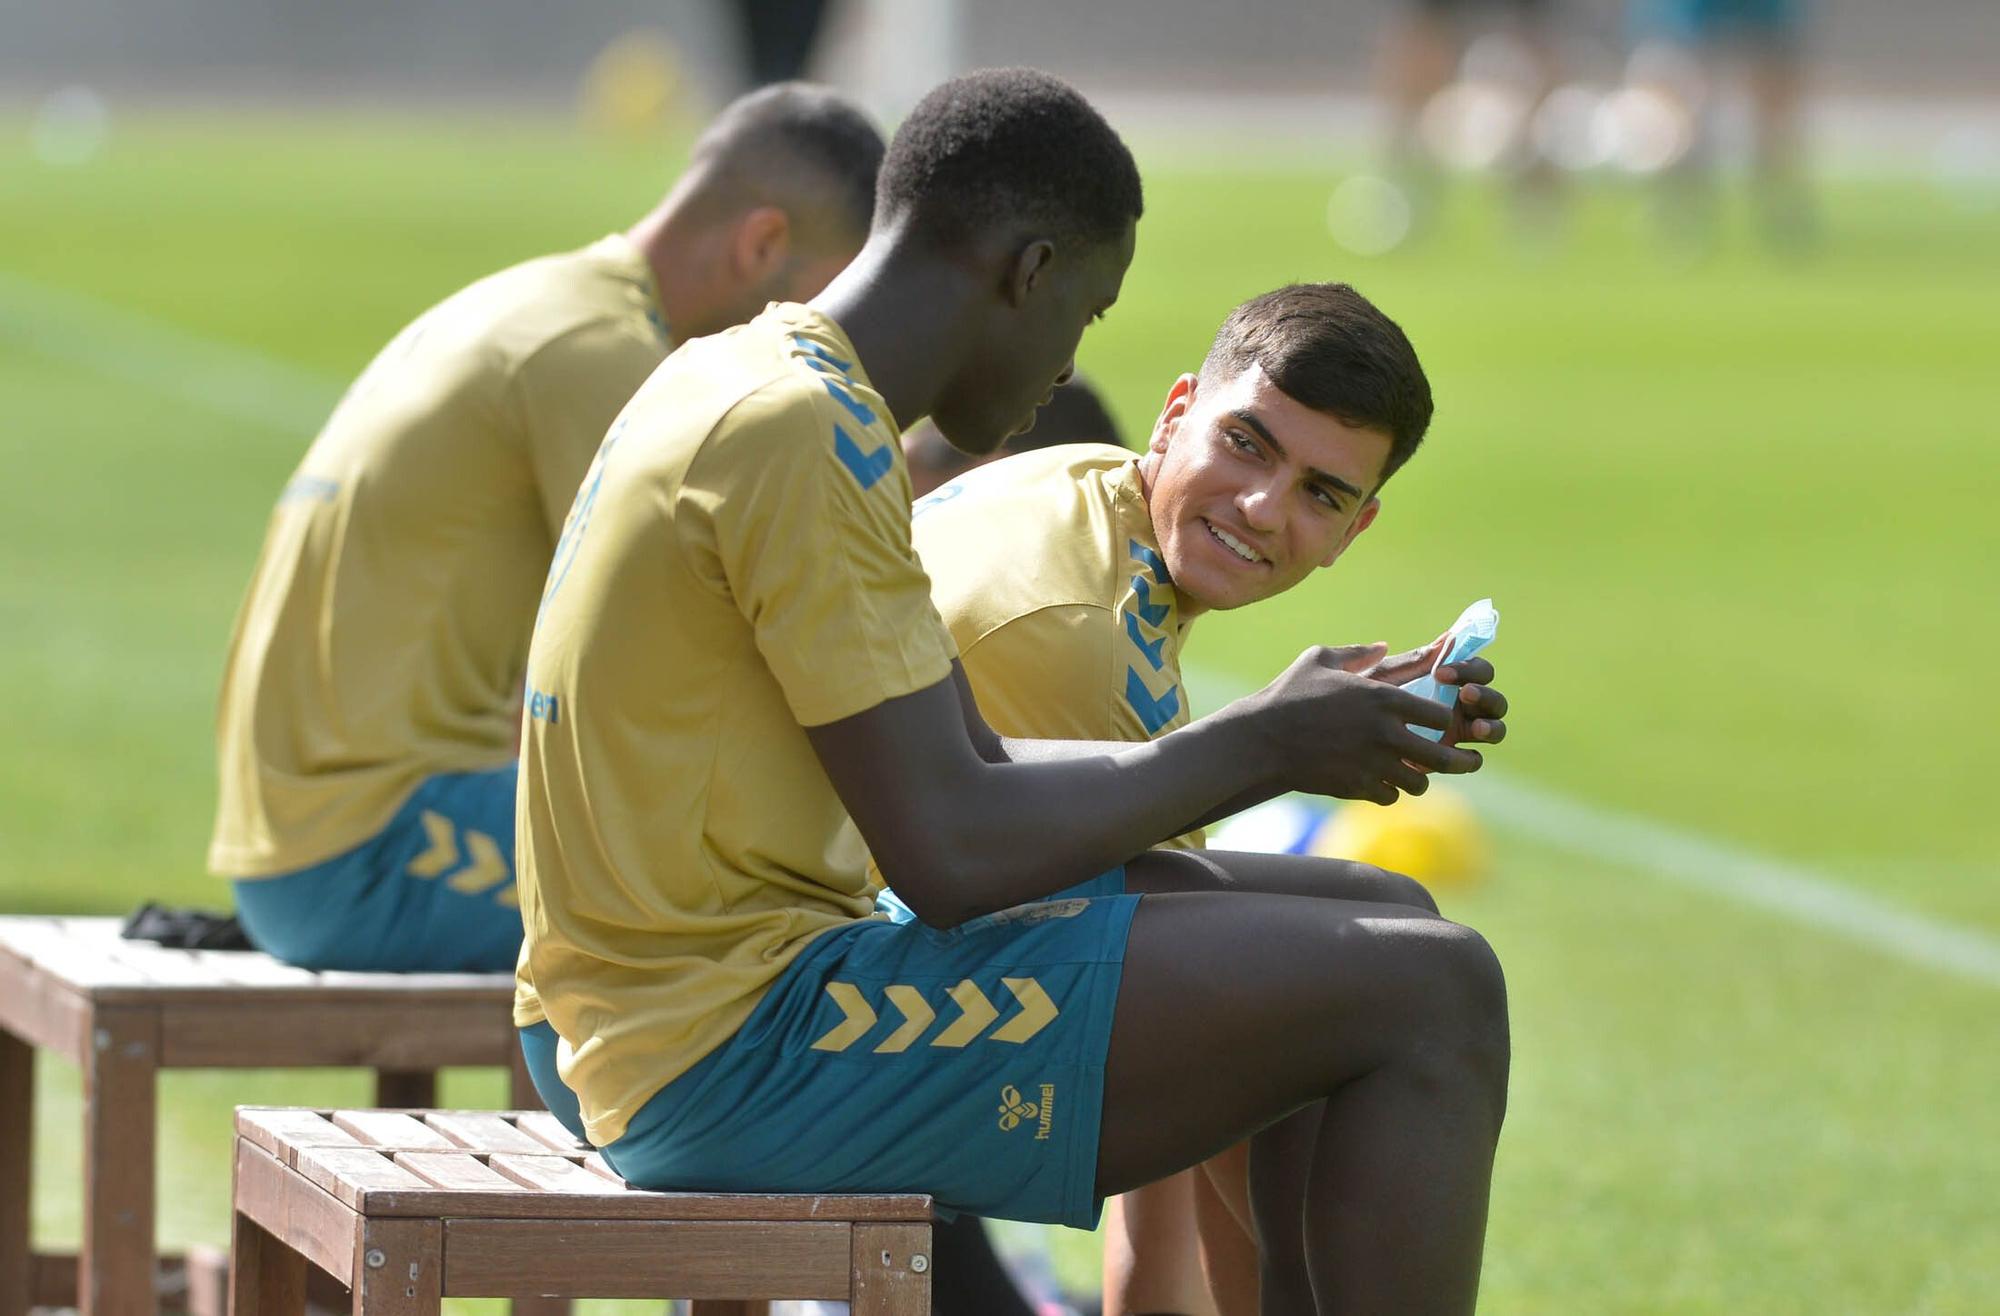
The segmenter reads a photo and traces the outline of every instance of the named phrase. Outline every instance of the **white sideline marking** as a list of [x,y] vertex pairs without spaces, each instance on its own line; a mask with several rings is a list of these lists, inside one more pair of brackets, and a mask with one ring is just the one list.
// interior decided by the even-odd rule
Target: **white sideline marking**
[[344,385],[341,381],[285,362],[251,348],[222,343],[80,293],[57,289],[0,269],[0,339],[243,420],[309,439],[324,421]]
[[[1810,868],[1726,844],[1642,817],[1586,803],[1488,770],[1473,779],[1467,792],[1491,823],[1564,853],[1640,871],[1762,910],[1919,966],[2000,987],[2000,939],[1904,910]],[[0,271],[0,338],[232,415],[306,437],[322,423],[342,384],[253,349],[216,342],[135,312]],[[1210,710],[1248,691],[1239,681],[1214,672],[1188,668],[1184,674]]]
[[[2000,988],[2000,941],[1986,934],[1902,909],[1819,871],[1634,815],[1574,799],[1487,768],[1465,782],[1467,796],[1496,829],[1518,832],[1558,852],[1639,871],[1761,910],[1919,966]],[[1225,675],[1183,667],[1185,678],[1201,693],[1196,707],[1211,710],[1249,690]]]
[[1474,798],[1483,816],[1500,828],[1520,831],[1552,849],[1637,869],[1811,926],[1910,962],[2000,988],[2000,941],[1980,932],[1907,911],[1815,870],[1724,844],[1647,819],[1570,799],[1507,777],[1481,782]]

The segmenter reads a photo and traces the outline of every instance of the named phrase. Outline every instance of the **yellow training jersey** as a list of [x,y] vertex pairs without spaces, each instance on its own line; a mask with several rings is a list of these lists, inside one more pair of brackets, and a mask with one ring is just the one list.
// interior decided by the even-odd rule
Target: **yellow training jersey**
[[[1191,717],[1180,671],[1181,648],[1188,626],[1158,547],[1135,455],[1120,447],[1096,444],[1064,444],[1019,454],[977,469],[917,502],[913,541],[933,585],[933,599],[953,636],[978,704],[989,725],[1004,736],[1047,739],[1144,741],[1186,724]],[[1199,845],[1199,832],[1170,844]]]
[[612,1143],[648,1098],[734,1034],[785,967],[811,938],[871,912],[865,848],[802,729],[835,721],[947,679],[954,651],[910,542],[910,485],[893,421],[840,328],[810,307],[780,303],[743,327],[685,344],[648,380],[612,427],[579,491],[554,557],[530,652],[517,825],[518,883],[526,933],[515,1020],[548,1019],[563,1040],[557,1061],[595,1144]]
[[489,769],[509,761],[519,714],[518,695],[533,613],[562,517],[609,422],[670,348],[649,263],[627,239],[614,234],[580,251],[527,262],[473,284],[419,317],[381,352],[344,396],[278,500],[230,648],[216,727],[221,797],[208,861],[216,873],[237,878],[279,875],[331,858],[374,836],[421,781],[434,774]]

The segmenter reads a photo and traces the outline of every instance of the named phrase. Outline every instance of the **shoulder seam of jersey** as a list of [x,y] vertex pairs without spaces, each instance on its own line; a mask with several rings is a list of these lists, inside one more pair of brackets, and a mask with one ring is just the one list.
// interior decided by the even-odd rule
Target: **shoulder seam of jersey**
[[960,650],[961,654],[989,638],[1004,627],[1048,611],[1065,608],[1082,608],[1113,615],[1117,610],[1099,601],[1088,599],[1068,600],[1044,600],[1005,617],[984,628]]

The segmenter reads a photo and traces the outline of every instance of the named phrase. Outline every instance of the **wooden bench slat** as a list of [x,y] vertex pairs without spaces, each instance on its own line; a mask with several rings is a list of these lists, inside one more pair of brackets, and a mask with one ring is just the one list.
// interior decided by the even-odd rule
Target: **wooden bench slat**
[[54,918],[38,916],[12,916],[0,920],[0,951],[11,951],[18,957],[32,963],[38,946],[53,944],[62,937],[61,927]]
[[351,1134],[333,1124],[323,1112],[299,1109],[241,1107],[236,1112],[236,1127],[240,1135],[279,1159],[289,1162],[289,1149],[300,1147],[340,1146],[357,1147],[361,1145]]
[[481,974],[477,973],[383,973],[328,970],[316,974],[318,985],[328,988],[391,990],[422,994],[437,992],[468,991],[485,994],[502,985],[511,1002],[514,976],[510,973]]
[[[504,1222],[448,1218],[444,1221],[445,1293],[523,1298],[554,1292],[576,1297],[656,1299],[667,1292],[694,1299],[742,1300],[750,1293],[785,1298],[845,1299],[850,1295],[854,1231],[843,1222],[784,1223],[595,1221],[584,1229],[554,1221],[521,1219]],[[875,1312],[927,1313],[927,1300],[896,1307],[876,1306]],[[758,1310],[762,1300],[741,1304]]]
[[[258,951],[185,951],[121,938],[121,919],[100,917],[0,916],[0,958],[11,958],[43,972],[66,988],[90,995],[98,1001],[211,1007],[218,1004],[279,1010],[313,1006],[333,1009],[360,1004],[419,1007],[451,1002],[471,1007],[491,1004],[504,1012],[513,999],[513,974],[407,974],[384,972],[313,972],[285,965]],[[191,1063],[209,1064],[208,1046]],[[295,1043],[289,1053],[310,1052]],[[494,1063],[484,1058],[456,1063]],[[284,1064],[324,1062],[288,1060]]]
[[332,1114],[333,1123],[355,1135],[362,1144],[392,1151],[432,1149],[458,1150],[451,1141],[412,1116],[397,1112],[373,1110],[339,1110]]
[[493,1219],[598,1220],[826,1221],[923,1222],[930,1219],[929,1199],[921,1196],[844,1196],[840,1197],[678,1194],[623,1189],[614,1184],[599,1192],[532,1191],[514,1194],[471,1195],[427,1187],[421,1190],[389,1189],[367,1192],[366,1213],[377,1218],[463,1218],[473,1214]]
[[149,981],[163,986],[202,988],[216,988],[230,985],[211,967],[202,963],[190,951],[165,947],[150,943],[114,939],[106,944],[105,953],[112,959],[144,974]]
[[351,1208],[362,1210],[366,1194],[388,1190],[434,1191],[430,1185],[410,1171],[397,1166],[383,1152],[370,1148],[301,1147],[292,1149],[294,1169]]
[[63,917],[56,919],[68,940],[85,952],[101,955],[110,963],[124,966],[150,982],[165,985],[207,985],[213,980],[190,961],[188,952],[170,949],[153,942],[127,940],[121,936],[122,922],[115,918],[87,917]]
[[578,1140],[552,1113],[545,1111],[521,1112],[514,1117],[517,1128],[548,1148],[564,1153],[581,1152],[588,1149],[588,1145]]
[[311,971],[283,963],[262,952],[202,950],[190,952],[198,962],[211,970],[220,982],[230,985],[252,987],[291,987],[303,990],[318,986],[320,976]]
[[138,987],[152,982],[143,973],[106,955],[98,938],[88,935],[79,939],[65,923],[96,922],[111,926],[116,920],[67,920],[37,917],[12,917],[0,920],[0,943],[22,960],[79,989]]
[[455,1190],[497,1192],[524,1192],[523,1185],[493,1170],[467,1152],[398,1152],[393,1158],[395,1164],[440,1188]]
[[427,1113],[423,1119],[427,1125],[459,1145],[483,1153],[504,1152],[544,1153],[549,1149],[537,1139],[521,1131],[497,1114],[490,1112],[440,1111]]
[[577,1163],[561,1156],[502,1153],[490,1157],[491,1169],[522,1185],[551,1192],[610,1195],[623,1191],[621,1187],[591,1172]]

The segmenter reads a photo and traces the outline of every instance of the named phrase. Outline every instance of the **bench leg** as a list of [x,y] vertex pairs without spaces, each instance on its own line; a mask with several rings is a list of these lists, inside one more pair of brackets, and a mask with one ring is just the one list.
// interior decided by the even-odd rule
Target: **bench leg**
[[155,1316],[154,1212],[158,1015],[153,1009],[101,1008],[94,1011],[85,1066],[84,1190],[79,1305],[81,1316]]
[[436,1105],[437,1076],[435,1070],[398,1070],[384,1069],[377,1071],[375,1104],[378,1108],[395,1109],[431,1108]]
[[303,1316],[306,1300],[307,1264],[303,1257],[240,1212],[234,1216],[230,1270],[228,1316]]
[[365,1221],[356,1249],[353,1292],[353,1316],[439,1316],[442,1293],[442,1225],[438,1220],[373,1219]]
[[0,1316],[26,1316],[31,1300],[30,1240],[34,1082],[34,1047],[0,1028]]
[[185,1306],[188,1316],[227,1316],[229,1296],[229,1260],[226,1252],[203,1244],[188,1248],[183,1271],[185,1288]]
[[929,1225],[855,1225],[853,1229],[850,1316],[928,1316],[931,1309],[931,1230]]
[[527,1067],[525,1056],[518,1045],[512,1051],[509,1069],[509,1103],[512,1109],[519,1111],[537,1111],[543,1109],[544,1104],[534,1085]]

